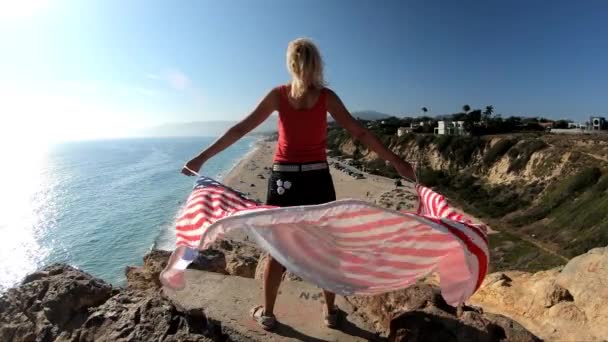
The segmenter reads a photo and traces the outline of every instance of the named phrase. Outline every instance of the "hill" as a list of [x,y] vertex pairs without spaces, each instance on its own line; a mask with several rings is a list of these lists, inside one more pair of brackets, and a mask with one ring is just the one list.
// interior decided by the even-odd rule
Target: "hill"
[[[143,129],[134,134],[139,137],[170,137],[193,136],[217,136],[223,133],[238,121],[218,120],[204,121],[173,123],[168,123]],[[277,131],[278,115],[272,115],[251,133],[272,133]],[[369,110],[364,111],[357,111],[352,113],[354,117],[361,119],[370,121],[384,119],[391,117],[391,115]],[[334,120],[328,114],[328,121]]]
[[371,110],[363,110],[361,111],[355,111],[351,113],[353,117],[364,120],[372,121],[386,119],[393,116],[388,114],[375,111]]
[[[176,123],[169,123],[144,129],[136,133],[137,136],[146,137],[171,137],[194,136],[219,136],[235,124],[237,121],[196,121],[198,122]],[[277,116],[273,115],[251,133],[271,133],[276,131],[277,123]]]
[[[592,248],[608,246],[608,137],[598,136],[510,135],[475,137],[417,135],[378,135],[395,153],[417,165],[421,182],[436,189],[469,212],[487,222],[500,234],[491,234],[492,256],[492,269],[497,270],[511,269],[536,271],[563,264],[569,259]],[[372,152],[355,142],[342,129],[333,129],[329,132],[328,143],[333,155],[340,154],[356,158],[359,166],[375,173],[391,177],[396,176],[392,168],[388,167]]]

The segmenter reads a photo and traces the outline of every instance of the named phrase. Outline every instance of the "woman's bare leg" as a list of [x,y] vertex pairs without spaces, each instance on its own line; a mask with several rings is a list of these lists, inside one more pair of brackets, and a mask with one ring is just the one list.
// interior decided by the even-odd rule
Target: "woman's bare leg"
[[267,260],[263,279],[264,297],[264,311],[265,315],[273,315],[274,307],[276,300],[282,277],[284,270],[283,266],[270,256],[268,256]]

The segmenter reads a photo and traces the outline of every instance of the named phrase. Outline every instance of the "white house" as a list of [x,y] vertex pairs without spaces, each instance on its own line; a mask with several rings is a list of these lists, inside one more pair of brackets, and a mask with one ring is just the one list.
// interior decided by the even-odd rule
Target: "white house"
[[412,127],[399,127],[397,131],[397,136],[400,137],[406,134],[411,133],[412,133],[414,128]]
[[593,115],[590,119],[589,124],[590,127],[588,128],[591,130],[601,130],[605,129],[606,125],[606,121],[604,117],[594,116]]
[[568,129],[573,129],[577,128],[584,129],[585,127],[585,125],[581,123],[568,122]]
[[438,121],[438,127],[435,127],[434,131],[436,135],[465,135],[464,125],[464,121]]

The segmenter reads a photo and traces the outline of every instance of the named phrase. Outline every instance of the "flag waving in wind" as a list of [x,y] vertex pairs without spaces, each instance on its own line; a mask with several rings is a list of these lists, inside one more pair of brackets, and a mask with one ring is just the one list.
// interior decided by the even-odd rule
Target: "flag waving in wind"
[[489,260],[487,232],[485,226],[476,224],[464,216],[455,212],[444,197],[428,188],[418,185],[419,208],[416,213],[401,212],[387,209],[360,200],[342,200],[319,205],[280,208],[262,205],[210,178],[202,176],[198,180],[176,223],[177,246],[161,276],[161,281],[165,286],[177,289],[185,287],[183,272],[200,250],[206,249],[216,240],[233,230],[244,230],[256,243],[290,271],[308,281],[340,295],[362,294],[373,295],[405,288],[434,271],[439,273],[442,295],[447,302],[455,306],[467,300],[481,284],[486,274]]

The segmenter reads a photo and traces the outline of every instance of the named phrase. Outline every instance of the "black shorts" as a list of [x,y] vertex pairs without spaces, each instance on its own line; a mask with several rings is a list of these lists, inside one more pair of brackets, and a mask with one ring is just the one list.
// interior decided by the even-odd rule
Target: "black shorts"
[[321,170],[290,172],[272,171],[269,179],[266,204],[275,206],[284,207],[304,205],[311,205],[327,203],[336,200],[336,196],[333,181],[328,167]]

